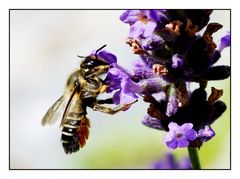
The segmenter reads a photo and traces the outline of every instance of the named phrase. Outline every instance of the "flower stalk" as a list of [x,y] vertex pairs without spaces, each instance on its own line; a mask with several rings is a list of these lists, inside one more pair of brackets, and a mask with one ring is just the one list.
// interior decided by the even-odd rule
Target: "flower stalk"
[[197,170],[201,169],[200,161],[199,158],[197,148],[188,147],[188,151],[189,157],[191,161],[192,165],[192,169]]

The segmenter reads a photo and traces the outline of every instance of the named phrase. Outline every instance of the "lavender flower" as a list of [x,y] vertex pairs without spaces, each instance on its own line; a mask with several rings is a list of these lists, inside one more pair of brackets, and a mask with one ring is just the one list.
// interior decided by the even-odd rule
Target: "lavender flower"
[[174,69],[178,69],[177,68],[181,69],[183,66],[184,61],[183,60],[178,54],[174,54],[176,55],[173,55],[172,60],[172,66],[170,66]]
[[116,64],[108,71],[108,75],[106,80],[105,83],[109,85],[109,89],[108,92],[112,92],[113,90],[117,90],[114,95],[114,103],[117,104],[121,103],[122,104],[130,103],[134,101],[138,98],[138,95],[147,94],[151,94],[159,92],[164,90],[164,89],[168,84],[167,82],[162,79],[163,78],[153,73],[152,71],[143,61],[139,60],[134,66],[134,69],[131,74],[131,72],[117,64]]
[[217,47],[218,51],[221,52],[222,52],[223,48],[224,50],[225,48],[230,46],[230,41],[231,37],[230,36],[230,32],[227,32],[221,39]]
[[[175,107],[178,111],[174,114],[170,116],[165,114],[169,105],[166,105],[166,99],[162,99],[159,103],[155,98],[147,101],[151,103],[148,109],[148,114],[151,116],[156,118],[160,120],[161,125],[163,129],[159,129],[162,130],[169,131],[169,126],[172,122],[179,125],[183,125],[187,123],[192,123],[194,131],[198,131],[198,135],[196,139],[197,143],[193,141],[189,143],[192,147],[196,147],[200,148],[203,142],[210,140],[211,138],[215,136],[215,132],[213,130],[210,126],[226,109],[226,105],[221,101],[218,100],[222,94],[222,90],[218,90],[212,87],[212,92],[207,100],[207,95],[206,91],[202,88],[198,88],[192,92],[189,99],[189,103],[185,106],[181,107]],[[174,133],[170,132],[169,135],[173,135],[172,138],[174,138]],[[148,127],[152,127],[149,124]]]
[[[159,64],[164,65],[170,72],[163,78],[170,82],[176,81],[179,79],[183,79],[192,82],[198,82],[204,79],[208,80],[225,79],[229,77],[230,73],[230,67],[219,67],[223,72],[224,70],[222,77],[218,77],[215,73],[216,70],[212,70],[212,65],[217,62],[221,55],[221,52],[223,48],[230,46],[230,33],[223,37],[218,47],[216,45],[213,41],[212,34],[219,30],[223,26],[217,23],[213,23],[207,24],[212,10],[137,10],[128,10],[119,18],[124,22],[130,24],[130,37],[134,37],[137,41],[138,50],[134,49],[134,53],[138,53],[143,56],[143,55],[148,56],[148,65]],[[207,25],[206,32],[201,36],[195,34],[199,31]],[[214,75],[214,77],[210,76],[208,71],[213,71]],[[150,22],[155,25],[148,29],[147,25],[150,25]],[[146,30],[148,35],[143,35]],[[134,44],[128,43],[132,46]]]
[[196,139],[197,138],[197,134],[195,130],[193,128],[192,130],[193,124],[189,123],[186,123],[181,126],[180,126],[176,123],[171,122],[168,126],[169,130],[165,135],[164,137],[164,141],[167,145],[170,148],[175,149],[178,147],[186,147],[189,145],[189,141],[192,141]]
[[205,126],[205,128],[204,129],[200,129],[198,132],[198,136],[202,142],[206,142],[210,140],[211,138],[215,136],[215,132],[213,130],[210,126]]
[[146,38],[147,37],[151,36],[153,32],[156,27],[156,23],[152,20],[151,15],[148,11],[142,10],[129,10],[122,14],[120,18],[123,22],[128,23],[131,25],[130,30],[129,37],[136,38],[141,36]]
[[177,161],[173,154],[169,153],[164,156],[164,157],[157,161],[153,163],[153,169],[192,169],[191,163],[189,158],[187,157],[183,158],[181,161]]
[[164,45],[164,40],[162,39],[163,38],[155,34],[152,34],[151,36],[144,39],[139,39],[139,40],[141,43],[141,45],[144,50],[151,51]]
[[[98,59],[106,62],[110,64],[113,64],[117,62],[117,57],[113,54],[112,53],[105,50],[100,50],[102,51],[99,51],[97,55]],[[91,56],[95,56],[96,52],[96,50],[94,50],[88,55]]]
[[[223,95],[223,91],[212,88],[212,93],[208,96],[205,90],[208,81],[213,80],[223,80],[230,76],[230,67],[223,65],[214,65],[220,58],[223,49],[230,46],[230,32],[223,36],[217,46],[213,40],[213,34],[223,27],[217,23],[208,23],[212,10],[128,10],[119,17],[121,21],[130,25],[129,37],[127,42],[131,47],[134,53],[139,55],[139,59],[135,61],[131,70],[125,68],[119,65],[115,56],[109,53],[107,54],[99,52],[100,57],[111,64],[106,79],[104,83],[109,86],[106,92],[114,92],[113,98],[114,104],[122,104],[131,103],[140,97],[143,97],[145,102],[150,103],[147,113],[142,122],[145,126],[167,132],[163,140],[169,148],[175,149],[179,147],[195,147],[200,148],[202,144],[216,135],[210,125],[220,117],[226,109],[226,104],[218,99]],[[188,90],[186,83],[195,82],[199,83],[199,88],[192,91]],[[201,36],[198,32],[205,27],[205,30]]]
[[178,100],[176,95],[171,95],[169,98],[169,100],[167,104],[166,115],[169,117],[177,113],[178,107]]
[[[135,54],[139,54],[143,64],[137,62],[132,74],[129,78],[130,80],[125,81],[126,92],[133,91],[139,94],[146,94],[145,101],[150,103],[148,110],[149,116],[147,126],[151,127],[151,121],[154,125],[157,118],[160,120],[160,130],[169,131],[166,137],[167,145],[173,148],[180,146],[193,146],[194,141],[182,137],[178,145],[178,138],[174,135],[176,131],[169,129],[169,125],[173,123],[180,126],[188,124],[192,124],[192,130],[199,131],[199,136],[193,140],[201,139],[201,143],[214,136],[210,126],[226,109],[226,105],[217,99],[222,95],[220,92],[212,93],[207,100],[206,86],[203,82],[211,80],[223,80],[230,76],[230,66],[213,66],[220,58],[223,49],[230,46],[230,32],[222,37],[218,46],[214,43],[212,35],[222,28],[222,25],[217,23],[208,23],[212,10],[154,10],[134,11],[128,10],[119,18],[124,22],[130,24],[130,37],[136,38],[128,43],[133,49]],[[188,91],[185,84],[189,82],[196,82],[200,84],[200,88],[193,91]],[[165,93],[165,99],[156,100],[152,95],[161,91]],[[144,35],[147,25],[143,25],[151,22],[155,25],[147,30],[148,35]],[[161,78],[161,83],[155,83],[154,78],[159,79],[152,72],[152,71]],[[203,35],[196,34],[205,27],[207,27]],[[183,137],[185,133],[178,128]],[[163,85],[166,80],[167,85]],[[162,85],[157,88],[157,84]],[[124,84],[121,88],[124,89]],[[209,125],[209,128],[204,127]]]
[[161,123],[159,119],[151,117],[152,116],[146,115],[142,121],[142,125],[143,123],[144,125],[149,127],[152,128],[160,130],[163,130],[163,126],[162,128]]
[[124,22],[125,23],[129,23],[130,25],[130,30],[129,37],[131,37],[135,39],[139,37],[145,38],[150,37],[157,26],[157,22],[160,18],[160,17],[164,18],[164,13],[163,15],[160,11],[154,10],[127,10],[127,11],[123,13],[120,17],[120,20]]
[[124,72],[122,68],[121,70],[117,64],[116,65],[112,65],[109,70],[106,78],[105,83],[109,85],[108,91],[106,92],[111,92],[115,90],[117,90],[121,88],[121,80],[125,78],[128,78],[129,76],[129,74]]

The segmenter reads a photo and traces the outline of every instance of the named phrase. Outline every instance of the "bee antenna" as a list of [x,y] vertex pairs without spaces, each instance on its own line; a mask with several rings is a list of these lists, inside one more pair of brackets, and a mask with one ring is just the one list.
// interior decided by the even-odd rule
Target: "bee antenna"
[[86,58],[86,56],[83,56],[77,55],[77,57],[82,58]]
[[96,59],[97,57],[98,52],[107,46],[106,44],[104,45],[97,50],[96,50],[95,55]]

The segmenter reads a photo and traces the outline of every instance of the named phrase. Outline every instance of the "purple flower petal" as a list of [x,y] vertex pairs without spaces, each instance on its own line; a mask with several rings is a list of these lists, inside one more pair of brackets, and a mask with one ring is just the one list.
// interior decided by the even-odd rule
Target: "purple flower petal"
[[129,37],[136,39],[144,33],[144,24],[142,22],[138,21],[137,22],[133,24],[130,28],[129,35]]
[[98,55],[98,58],[102,59],[110,64],[118,62],[117,61],[117,57],[113,54],[105,50],[101,50],[103,51],[98,52],[97,57]]
[[138,59],[132,62],[133,69],[137,69],[148,68],[146,63],[141,59]]
[[193,125],[194,124],[188,123],[186,123],[182,125],[181,128],[184,132],[186,132],[192,129]]
[[105,82],[109,86],[107,90],[108,93],[112,92],[114,90],[121,89],[121,83],[123,79],[128,78],[129,78],[130,74],[130,72],[124,68],[119,66],[120,65],[115,64],[114,66],[109,69]]
[[161,159],[155,162],[154,161],[153,168],[154,169],[177,169],[177,164],[173,155],[174,154],[169,153],[165,155],[164,158]]
[[[105,50],[100,50],[102,51],[98,52],[97,57],[101,60],[106,62],[110,64],[117,63],[117,57],[113,54]],[[94,50],[88,55],[91,56],[95,56],[96,52],[96,50]]]
[[113,67],[115,68],[110,68],[107,75],[105,82],[105,84],[107,84],[109,86],[107,90],[108,93],[112,92],[114,90],[120,89],[121,87],[121,82],[123,78],[127,78],[128,77],[125,72],[124,74],[119,68],[117,68]]
[[[157,93],[161,91],[169,84],[165,81],[159,76],[154,74],[150,68],[146,66],[145,62],[143,60],[139,60],[135,63],[133,72],[133,77],[130,72],[126,69],[117,64],[113,65],[115,66],[109,69],[105,83],[109,85],[108,91],[106,92],[111,92],[114,90],[118,90],[118,89],[122,92],[115,94],[114,99],[115,103],[117,103],[121,101],[126,101],[128,95],[130,98],[130,102],[134,97],[134,99],[138,98],[136,94],[150,94]],[[137,82],[133,81],[135,78]],[[134,73],[138,73],[137,75],[135,74]]]
[[157,25],[155,22],[152,22],[150,21],[145,24],[144,22],[145,27],[144,25],[144,28],[145,29],[143,33],[144,34],[142,34],[144,38],[151,37],[149,36],[153,35],[153,33]]
[[176,123],[172,122],[170,122],[168,126],[170,132],[171,131],[177,131],[181,130],[180,126]]
[[139,20],[139,16],[142,14],[141,11],[142,10],[128,10],[126,11],[120,16],[120,20],[125,23],[129,23],[130,25],[134,23],[138,20]]
[[185,157],[180,161],[177,160],[172,153],[168,153],[164,155],[164,157],[157,161],[153,163],[153,169],[189,169],[193,168],[191,166],[191,162],[189,158],[190,157]]
[[127,10],[127,11],[123,13],[120,17],[120,20],[124,22],[124,23],[128,23],[130,24],[130,28],[129,37],[136,39],[139,37],[144,38],[150,37],[157,26],[156,21],[157,16],[155,12],[151,12],[151,10]]
[[141,38],[141,43],[142,47],[146,50],[153,50],[157,48],[159,48],[164,45],[164,40],[159,36],[155,34],[152,34],[152,35],[146,38],[142,39]]
[[121,83],[121,87],[124,93],[137,93],[141,92],[142,88],[141,87],[138,83],[133,82],[132,80],[128,78],[124,78]]
[[167,132],[164,136],[164,141],[166,142],[170,142],[171,141],[176,137],[175,132],[171,131]]
[[156,27],[156,23],[151,21],[146,22],[138,21],[134,23],[130,28],[129,37],[136,39],[141,36],[145,38],[149,37],[153,34],[153,30],[154,31]]
[[151,78],[153,77],[157,77],[159,76],[154,73],[153,73],[152,69],[147,65],[143,59],[137,59],[139,60],[135,60],[132,64],[133,68],[132,73],[133,77],[138,79],[138,80]]
[[178,145],[178,147],[183,148],[183,147],[187,147],[189,144],[188,139],[187,141],[187,137],[183,136],[177,139]]
[[128,78],[128,75],[121,70],[122,69],[116,68],[110,68],[108,72],[109,75],[111,75],[111,78],[118,79]]
[[189,145],[189,141],[196,139],[197,135],[196,131],[195,131],[191,128],[194,126],[190,123],[186,123],[181,126],[180,127],[177,123],[171,122],[170,122],[168,126],[169,130],[165,135],[164,137],[164,141],[167,145],[169,147],[173,149],[174,149],[178,147],[186,147]]
[[168,100],[167,106],[166,115],[169,117],[177,113],[178,109],[178,100],[176,96],[174,95],[173,95],[169,97],[169,102]]
[[172,61],[172,68],[177,69],[177,68],[180,69],[183,67],[184,60],[177,54],[175,54],[174,56],[173,54]]
[[158,119],[152,117],[148,115],[144,116],[144,117],[142,121],[142,125],[143,124],[146,126],[151,128],[160,130],[164,130],[164,129],[161,124],[161,121]]
[[144,79],[138,82],[139,88],[138,92],[136,88],[136,92],[143,94],[150,94],[157,93],[164,90],[164,88],[169,84],[160,77],[156,77],[154,78]]
[[195,140],[197,136],[197,132],[191,128],[194,126],[190,123],[186,123],[182,125],[181,128],[184,132],[186,137],[187,137],[187,139],[191,141]]
[[166,22],[167,18],[165,14],[166,12],[166,10],[150,10],[149,15],[153,21],[158,22],[156,21],[162,22],[160,21],[165,20]]
[[185,134],[188,140],[191,141],[195,140],[197,137],[197,132],[195,130],[191,129],[189,130],[185,133]]
[[191,161],[189,157],[185,157],[179,164],[179,169],[192,169],[192,166]]
[[120,90],[116,92],[115,92],[113,96],[113,103],[118,105],[119,103],[120,105],[120,100],[121,90]]
[[178,143],[176,139],[172,139],[174,140],[168,141],[167,140],[166,144],[169,148],[176,149],[178,147]]
[[227,32],[221,39],[219,43],[217,48],[219,52],[222,52],[223,48],[224,50],[225,48],[230,46],[231,44],[231,39],[230,32]]
[[198,132],[198,136],[201,140],[202,142],[206,142],[210,140],[211,138],[215,136],[215,133],[213,129],[209,126],[205,126],[205,128],[204,129],[200,129]]
[[113,100],[114,104],[128,104],[133,102],[138,98],[135,94],[131,93],[127,93],[127,94],[122,92],[122,90],[118,91],[113,95]]

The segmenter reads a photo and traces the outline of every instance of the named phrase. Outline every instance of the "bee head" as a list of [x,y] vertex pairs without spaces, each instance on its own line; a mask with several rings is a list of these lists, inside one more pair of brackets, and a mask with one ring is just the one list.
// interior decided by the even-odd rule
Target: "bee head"
[[97,67],[102,66],[108,65],[110,64],[106,62],[97,58],[94,57],[96,56],[89,56],[85,58],[81,64],[80,67],[81,68],[89,70],[93,69]]
[[[109,66],[110,64],[102,59],[98,58],[97,54],[99,54],[97,53],[107,45],[105,45],[103,46],[96,51],[95,54],[85,57],[82,57],[85,59],[81,62],[80,67],[86,74],[86,75],[90,75],[94,73],[101,74],[106,73],[109,68]],[[79,57],[81,57],[80,55]]]

